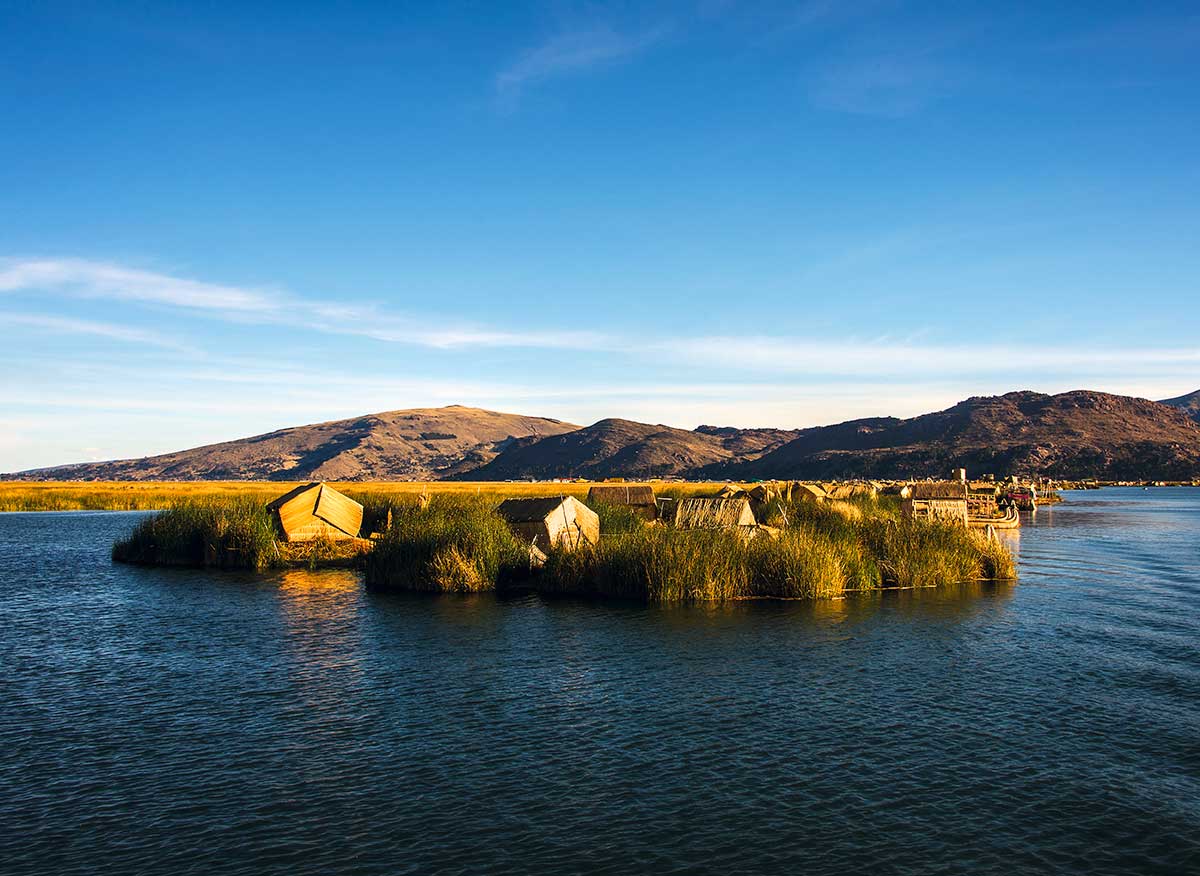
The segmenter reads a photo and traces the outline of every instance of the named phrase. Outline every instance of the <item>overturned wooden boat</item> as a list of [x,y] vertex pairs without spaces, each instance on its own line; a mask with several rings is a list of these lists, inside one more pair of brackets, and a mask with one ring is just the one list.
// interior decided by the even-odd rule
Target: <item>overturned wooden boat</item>
[[1004,515],[1000,517],[982,516],[968,516],[968,525],[975,528],[984,528],[991,527],[997,530],[1020,528],[1021,523],[1019,514],[1015,505],[1007,505],[1004,510]]

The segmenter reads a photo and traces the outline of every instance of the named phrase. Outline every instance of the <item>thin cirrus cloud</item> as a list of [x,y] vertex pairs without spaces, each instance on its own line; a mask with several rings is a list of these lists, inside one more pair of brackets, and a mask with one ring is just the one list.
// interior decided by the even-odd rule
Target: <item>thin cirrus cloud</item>
[[733,367],[753,371],[826,377],[938,376],[947,374],[1003,376],[1077,375],[1082,379],[1129,375],[1168,375],[1195,368],[1200,362],[1200,348],[1075,348],[1064,346],[1055,348],[988,345],[918,344],[909,340],[885,337],[863,340],[846,339],[833,341],[765,336],[712,336],[706,337],[666,339],[652,348],[661,355],[722,368]]
[[[185,309],[239,324],[267,324],[307,329],[328,334],[364,337],[385,342],[444,349],[468,347],[509,347],[559,349],[566,347],[606,348],[608,342],[597,333],[574,331],[544,331],[518,332],[478,326],[449,324],[444,319],[407,317],[371,307],[342,306],[312,301],[278,290],[205,282],[110,263],[79,259],[0,260],[0,293],[32,293],[88,300],[100,300]],[[28,326],[38,322],[43,329],[77,333],[104,334],[98,324],[91,325],[32,314],[22,316]],[[181,346],[160,338],[158,344]],[[116,339],[119,333],[113,329],[108,335]]]
[[179,351],[192,350],[188,346],[154,332],[102,322],[31,313],[0,312],[0,326],[21,327],[48,331],[61,334],[88,335],[126,343],[149,345]]
[[0,292],[54,290],[83,297],[149,303],[241,313],[265,313],[279,310],[283,302],[266,290],[248,289],[172,277],[164,274],[82,259],[33,259],[0,261]]
[[[1094,381],[1124,374],[1166,376],[1195,368],[1200,361],[1200,348],[1121,349],[1110,346],[1075,348],[1065,343],[1057,347],[973,346],[917,342],[911,338],[880,337],[827,339],[706,335],[663,337],[649,342],[617,333],[549,328],[517,331],[491,326],[453,325],[439,318],[398,315],[379,308],[311,301],[281,290],[216,284],[112,264],[77,259],[0,261],[0,292],[101,300],[131,305],[176,308],[235,323],[277,325],[327,334],[368,338],[381,342],[453,351],[486,348],[587,351],[629,363],[668,362],[702,371],[716,369],[726,374],[761,374],[822,379],[907,376],[929,380],[946,373],[1025,380],[1043,373]],[[39,313],[0,312],[2,322],[46,331],[106,337],[116,341],[189,351],[185,344],[142,328]]]
[[665,27],[632,33],[621,33],[608,26],[598,26],[593,28],[566,31],[555,35],[536,47],[527,51],[495,76],[496,93],[504,101],[514,101],[530,86],[556,77],[583,72],[601,66],[616,63],[634,56],[660,41],[666,34]]

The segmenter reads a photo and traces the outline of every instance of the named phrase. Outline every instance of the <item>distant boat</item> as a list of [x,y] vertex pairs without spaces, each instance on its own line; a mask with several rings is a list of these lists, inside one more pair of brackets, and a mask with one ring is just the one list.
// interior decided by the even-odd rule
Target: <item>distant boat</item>
[[1027,510],[1031,511],[1036,510],[1037,496],[1036,490],[1032,487],[1018,487],[1008,491],[1005,497],[1020,510]]

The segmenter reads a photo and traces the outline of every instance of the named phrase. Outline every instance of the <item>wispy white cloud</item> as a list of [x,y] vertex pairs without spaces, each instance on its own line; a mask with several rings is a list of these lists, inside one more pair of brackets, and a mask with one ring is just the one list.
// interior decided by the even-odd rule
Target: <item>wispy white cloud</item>
[[664,27],[629,33],[621,33],[609,26],[603,25],[589,28],[561,32],[523,54],[495,76],[496,93],[504,100],[515,100],[527,86],[556,77],[576,73],[628,59],[660,41],[667,32]]
[[951,85],[950,74],[943,64],[931,56],[903,51],[847,57],[826,63],[815,75],[809,85],[809,97],[819,107],[855,114],[897,118],[909,115],[921,109],[949,90]]
[[1085,376],[1114,373],[1150,374],[1195,367],[1200,361],[1200,347],[1171,348],[1055,347],[1017,345],[917,343],[884,337],[862,340],[831,340],[797,337],[759,336],[704,337],[665,339],[652,346],[663,355],[675,356],[690,362],[729,369],[829,377],[889,375],[896,378],[936,375],[1025,375],[1048,371],[1076,373]]
[[[358,336],[386,342],[442,349],[477,347],[557,349],[584,346],[598,349],[607,347],[606,338],[592,332],[540,330],[524,332],[453,322],[439,316],[399,314],[372,306],[351,306],[311,300],[283,291],[206,282],[103,262],[69,259],[0,260],[0,293],[28,293],[185,309],[235,323],[281,325],[330,334]],[[76,329],[82,331],[85,323],[76,322]],[[66,320],[58,327],[66,329]]]
[[176,350],[187,350],[191,349],[180,342],[155,332],[102,322],[61,317],[35,313],[0,312],[0,326],[23,327],[58,333],[101,337],[116,341],[141,345],[148,345]]
[[[114,300],[133,305],[180,308],[235,322],[279,325],[327,334],[370,338],[382,342],[448,350],[503,348],[542,350],[566,349],[617,356],[617,360],[635,364],[651,359],[659,363],[720,368],[723,374],[820,375],[828,377],[967,375],[1024,375],[1049,370],[1086,377],[1121,369],[1132,374],[1158,374],[1200,363],[1200,348],[1123,349],[1111,346],[1074,346],[1066,341],[1055,347],[960,344],[881,336],[853,338],[786,336],[665,336],[652,340],[619,333],[549,327],[518,331],[493,326],[446,323],[442,317],[397,314],[377,307],[313,301],[279,290],[269,291],[210,283],[109,264],[67,259],[0,263],[0,291]],[[0,312],[0,319],[34,328],[96,335],[130,343],[184,349],[182,343],[139,327],[34,313]]]
[[36,290],[58,290],[86,298],[97,298],[159,304],[197,309],[256,314],[277,312],[285,305],[278,295],[265,290],[202,282],[101,262],[69,258],[20,260],[12,259],[0,260],[0,292]]
[[930,27],[915,24],[892,27],[881,33],[877,27],[861,28],[836,48],[817,59],[807,82],[809,99],[819,107],[849,113],[894,118],[908,116],[960,89],[972,78],[969,65],[959,61],[965,49],[987,26],[982,20],[962,17]]

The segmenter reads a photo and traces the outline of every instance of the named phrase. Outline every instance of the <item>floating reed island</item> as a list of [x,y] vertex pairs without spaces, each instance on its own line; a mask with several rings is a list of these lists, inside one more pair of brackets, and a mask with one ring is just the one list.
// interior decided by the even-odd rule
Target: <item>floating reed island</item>
[[400,496],[342,494],[325,484],[304,485],[269,504],[251,499],[186,500],[140,522],[128,538],[114,545],[113,558],[123,562],[262,570],[282,566],[354,565],[362,569],[369,590],[459,593],[518,591],[675,603],[768,598],[827,598],[855,592],[1015,578],[1015,562],[1005,544],[957,522],[906,514],[900,496],[879,495],[872,489],[849,491],[838,500],[797,485],[759,485],[748,491],[730,485],[718,495],[695,496],[690,489],[666,489],[656,495],[641,488],[594,491],[586,502],[569,495],[523,498],[431,492]]

